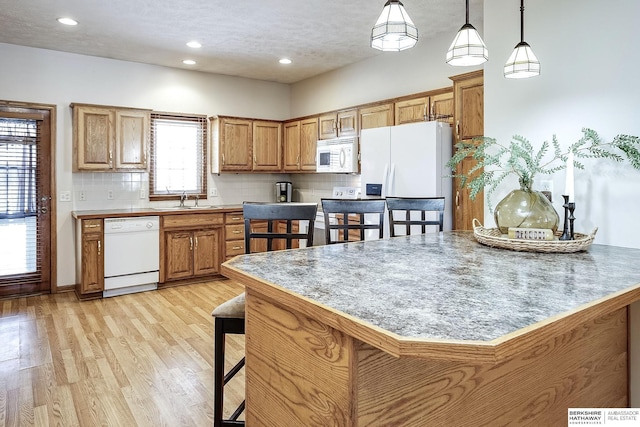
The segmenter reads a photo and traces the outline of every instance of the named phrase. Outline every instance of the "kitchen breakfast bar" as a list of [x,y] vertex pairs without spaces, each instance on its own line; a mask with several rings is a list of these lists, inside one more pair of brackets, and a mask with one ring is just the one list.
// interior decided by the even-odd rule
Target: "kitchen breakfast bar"
[[639,355],[632,352],[638,345],[637,315],[640,297],[640,250],[593,244],[588,251],[569,254],[517,252],[481,246],[468,231],[440,233],[239,256],[223,264],[222,273],[246,285],[246,420],[249,427],[268,426],[496,426],[509,425],[566,426],[568,408],[628,407],[635,392],[632,367],[637,370]]

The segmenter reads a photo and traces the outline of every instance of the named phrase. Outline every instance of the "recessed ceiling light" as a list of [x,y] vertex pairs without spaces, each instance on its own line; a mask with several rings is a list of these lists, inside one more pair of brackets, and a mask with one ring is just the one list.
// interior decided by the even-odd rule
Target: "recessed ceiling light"
[[196,61],[188,59],[182,60],[183,64],[188,65],[195,65],[196,63]]
[[287,58],[283,58],[279,60],[279,63],[282,64],[290,64],[293,62],[289,59]]
[[58,22],[65,25],[74,26],[78,24],[79,23],[75,20],[71,18],[66,17],[62,17],[57,19]]
[[194,40],[187,43],[186,43],[188,47],[195,48],[200,48],[203,46],[197,41]]

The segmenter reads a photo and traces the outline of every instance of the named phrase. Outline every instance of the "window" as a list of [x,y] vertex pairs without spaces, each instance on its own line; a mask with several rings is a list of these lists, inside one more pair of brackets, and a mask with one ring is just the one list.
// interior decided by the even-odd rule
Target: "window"
[[173,198],[184,192],[204,197],[207,193],[206,186],[206,155],[207,125],[205,116],[193,116],[163,113],[151,113],[151,154],[150,177],[150,198],[157,200]]

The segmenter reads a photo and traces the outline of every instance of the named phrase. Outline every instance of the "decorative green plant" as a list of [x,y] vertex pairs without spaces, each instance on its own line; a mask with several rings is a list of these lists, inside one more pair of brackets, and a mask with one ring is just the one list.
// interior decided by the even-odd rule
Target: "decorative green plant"
[[[640,137],[620,134],[606,144],[594,130],[582,128],[583,136],[563,152],[554,134],[551,144],[546,140],[537,152],[527,139],[518,135],[514,135],[509,145],[499,144],[494,138],[482,137],[470,142],[460,142],[455,145],[456,151],[446,166],[453,169],[468,156],[472,158],[478,163],[465,174],[455,174],[451,176],[460,179],[460,187],[470,189],[470,198],[474,200],[478,193],[485,189],[489,208],[492,211],[491,196],[501,182],[511,174],[517,175],[522,190],[531,191],[534,178],[537,174],[549,175],[565,168],[569,152],[574,154],[574,167],[584,170],[584,165],[577,159],[596,158],[607,158],[620,162],[627,158],[635,169],[640,169]],[[552,145],[553,157],[549,159],[547,154]]]

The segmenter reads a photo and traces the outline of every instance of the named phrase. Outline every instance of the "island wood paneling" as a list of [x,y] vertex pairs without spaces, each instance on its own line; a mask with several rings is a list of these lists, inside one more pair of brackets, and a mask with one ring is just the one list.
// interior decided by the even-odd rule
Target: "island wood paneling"
[[429,360],[412,357],[396,357],[333,329],[321,321],[279,304],[249,288],[247,302],[247,423],[252,426],[434,426],[547,426],[564,425],[569,407],[624,407],[628,405],[628,352],[627,348],[628,312],[626,307],[585,322],[580,326],[539,342],[516,356],[494,363]]
[[352,393],[354,366],[354,340],[327,325],[281,306],[249,291],[247,297],[246,341],[252,343],[246,355],[247,385],[247,425],[252,427],[267,426],[355,426],[352,420],[354,399]]

